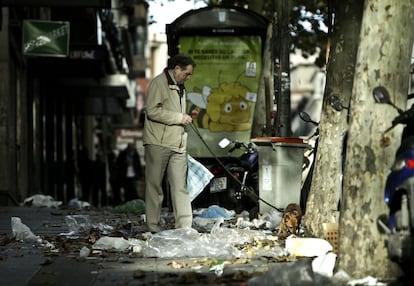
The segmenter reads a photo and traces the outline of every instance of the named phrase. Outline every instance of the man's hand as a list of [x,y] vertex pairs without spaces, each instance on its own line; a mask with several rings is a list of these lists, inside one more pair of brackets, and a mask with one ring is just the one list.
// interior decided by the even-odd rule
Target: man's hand
[[187,115],[188,114],[183,114],[182,123],[182,124],[186,126],[187,125],[191,123],[192,121],[192,120],[191,116]]

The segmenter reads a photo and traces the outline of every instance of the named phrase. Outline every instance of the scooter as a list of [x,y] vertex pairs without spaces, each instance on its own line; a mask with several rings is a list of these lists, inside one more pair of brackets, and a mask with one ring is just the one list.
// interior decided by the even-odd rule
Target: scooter
[[214,177],[205,191],[208,192],[211,199],[215,199],[215,203],[227,209],[234,210],[239,213],[245,210],[249,212],[251,219],[257,217],[258,209],[258,152],[253,143],[245,143],[236,141],[232,141],[224,137],[219,143],[220,148],[224,149],[231,146],[228,152],[230,154],[236,150],[244,150],[243,154],[239,157],[229,155],[218,159],[209,169],[213,173]]
[[310,191],[313,175],[317,150],[318,150],[319,129],[318,127],[320,123],[313,121],[308,113],[301,111],[298,116],[305,122],[310,123],[316,127],[313,133],[306,140],[312,147],[305,151],[304,158],[304,162],[302,170],[302,181],[300,201],[300,205],[303,212],[305,212],[307,199]]
[[[414,169],[414,103],[409,110],[404,111],[395,106],[391,101],[388,91],[384,87],[380,86],[373,89],[373,97],[377,103],[383,103],[391,105],[398,111],[398,115],[393,119],[392,124],[384,133],[389,131],[399,124],[405,125],[402,137],[401,144],[398,149],[395,156],[395,160],[387,177],[384,195],[384,199],[389,209],[389,213],[385,223],[381,219],[378,222],[382,229],[388,234],[387,247],[389,258],[398,264],[405,274],[410,274],[414,268]],[[413,93],[407,98],[414,98]]]

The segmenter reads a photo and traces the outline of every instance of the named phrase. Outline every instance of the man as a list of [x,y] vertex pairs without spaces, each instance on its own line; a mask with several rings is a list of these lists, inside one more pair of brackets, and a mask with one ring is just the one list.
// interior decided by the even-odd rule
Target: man
[[179,54],[169,59],[167,68],[150,82],[147,89],[146,110],[146,119],[144,125],[143,141],[145,148],[145,157],[146,165],[145,176],[146,180],[145,199],[147,225],[150,232],[160,232],[159,226],[163,196],[162,182],[165,174],[170,187],[171,197],[175,221],[175,228],[190,228],[192,224],[192,210],[190,197],[186,187],[187,159],[186,149],[187,137],[185,126],[192,122],[192,118],[186,114],[186,94],[184,84],[191,76],[196,63],[188,56]]
[[134,144],[132,143],[128,143],[127,147],[121,151],[118,157],[117,163],[122,186],[124,188],[125,196],[125,201],[130,201],[138,198],[137,191],[137,180],[141,177],[142,173],[142,169],[139,155]]

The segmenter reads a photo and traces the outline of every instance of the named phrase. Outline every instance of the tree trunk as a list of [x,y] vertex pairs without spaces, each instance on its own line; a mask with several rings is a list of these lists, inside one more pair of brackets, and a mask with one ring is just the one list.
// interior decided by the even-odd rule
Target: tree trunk
[[[251,138],[266,136],[271,136],[271,125],[270,121],[272,108],[274,104],[272,95],[270,91],[272,90],[273,80],[271,80],[271,76],[273,72],[273,69],[271,65],[272,61],[267,61],[263,60],[263,66],[261,75],[260,84],[257,93],[258,94],[255,109],[253,120],[253,125],[251,131]],[[272,53],[271,51],[272,45],[271,41],[267,40],[267,41],[261,45],[265,45],[263,56],[263,58],[267,59],[272,57]],[[267,31],[267,39],[271,39],[272,33],[272,28],[270,24]]]
[[400,142],[401,128],[387,134],[392,142],[388,147],[381,145],[382,133],[391,123],[392,119],[397,113],[391,106],[375,104],[372,95],[373,88],[380,85],[385,86],[390,92],[393,101],[397,106],[406,107],[413,36],[410,26],[413,18],[413,0],[366,0],[365,3],[354,80],[354,84],[350,109],[350,125],[347,146],[347,152],[344,176],[343,203],[341,208],[339,230],[339,251],[337,268],[345,271],[354,278],[361,278],[370,275],[376,277],[389,278],[397,276],[397,268],[389,261],[384,244],[384,237],[379,234],[376,223],[379,216],[388,211],[384,202],[384,187],[387,173],[394,158],[395,151]]
[[359,42],[359,33],[362,19],[363,1],[349,0],[345,1],[334,1],[335,19],[329,58],[327,66],[327,76],[320,125],[319,145],[316,160],[313,180],[306,207],[305,225],[310,234],[317,237],[323,237],[322,223],[327,222],[338,222],[338,205],[342,191],[342,159],[344,141],[348,127],[347,119],[348,115],[347,109],[337,112],[330,104],[330,98],[335,95],[345,107],[349,106],[352,90],[357,49]]

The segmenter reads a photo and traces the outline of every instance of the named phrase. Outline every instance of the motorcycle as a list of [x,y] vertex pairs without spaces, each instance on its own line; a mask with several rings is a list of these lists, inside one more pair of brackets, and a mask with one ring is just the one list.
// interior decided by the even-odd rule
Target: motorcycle
[[[302,174],[302,179],[301,194],[300,205],[304,213],[306,209],[306,205],[312,182],[319,142],[319,123],[311,119],[310,115],[303,111],[299,113],[299,117],[305,122],[312,124],[315,128],[313,134],[310,135],[306,140],[311,147],[312,147],[305,151],[304,162]],[[340,111],[348,108],[343,106],[341,102],[334,96],[331,100],[331,105],[336,111]],[[343,139],[342,145],[343,147],[341,155],[341,173],[344,168],[345,157],[346,151],[345,149],[346,145],[345,143],[347,134],[345,132]],[[341,209],[340,208],[341,198],[342,198],[340,193],[337,210]]]
[[249,212],[250,218],[257,218],[258,210],[258,152],[253,143],[246,144],[242,142],[234,141],[224,138],[219,143],[220,148],[224,149],[231,146],[227,153],[231,154],[236,150],[243,150],[243,154],[239,157],[231,156],[231,155],[220,158],[216,158],[215,162],[208,168],[214,176],[209,185],[204,191],[198,202],[203,201],[209,205],[216,204],[227,209],[236,211],[237,214],[245,210]]
[[319,123],[312,120],[309,114],[303,111],[299,113],[299,117],[305,122],[310,123],[316,127],[313,133],[306,140],[312,147],[305,151],[304,158],[304,162],[302,170],[302,181],[300,201],[300,205],[303,212],[305,212],[307,199],[310,191],[313,175],[315,164],[316,155],[318,147],[319,131]]
[[[380,226],[388,235],[386,244],[388,253],[390,259],[398,264],[405,274],[409,274],[414,268],[414,169],[414,103],[408,110],[404,111],[395,106],[391,101],[389,93],[385,88],[380,86],[373,89],[373,96],[376,102],[391,105],[398,111],[398,115],[393,119],[392,124],[384,133],[389,131],[399,124],[405,125],[402,136],[401,143],[396,153],[394,162],[387,177],[384,195],[384,200],[390,210],[387,218],[385,218],[385,223],[381,218],[378,222]],[[407,98],[414,98],[413,93]]]

